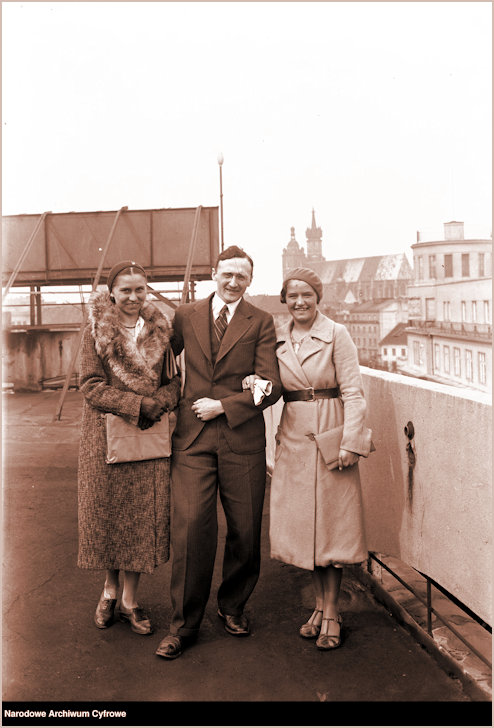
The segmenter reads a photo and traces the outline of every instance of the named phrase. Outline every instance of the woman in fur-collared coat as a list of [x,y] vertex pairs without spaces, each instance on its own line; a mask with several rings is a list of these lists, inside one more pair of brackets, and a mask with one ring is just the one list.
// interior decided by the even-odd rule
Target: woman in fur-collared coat
[[78,472],[79,538],[78,566],[87,569],[102,569],[106,571],[105,584],[93,619],[100,630],[113,624],[119,585],[119,573],[123,572],[123,588],[119,612],[120,620],[130,622],[132,630],[140,634],[151,634],[153,630],[149,618],[138,605],[136,594],[140,573],[150,573],[169,558],[170,458],[111,464],[106,463],[106,436],[105,413],[112,413],[143,429],[150,427],[168,410],[172,429],[180,392],[180,379],[170,347],[171,328],[168,319],[154,306],[146,301],[147,281],[145,271],[132,261],[122,261],[111,270],[107,280],[108,292],[98,292],[91,295],[89,320],[83,338],[80,369],[80,388],[84,396]]

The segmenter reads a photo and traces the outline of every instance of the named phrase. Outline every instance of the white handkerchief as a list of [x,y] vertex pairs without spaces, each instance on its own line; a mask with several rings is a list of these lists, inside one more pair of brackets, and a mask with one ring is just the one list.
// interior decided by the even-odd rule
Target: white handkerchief
[[255,405],[259,405],[263,400],[265,396],[270,396],[272,389],[272,382],[269,380],[256,379],[254,387],[254,392],[253,396]]

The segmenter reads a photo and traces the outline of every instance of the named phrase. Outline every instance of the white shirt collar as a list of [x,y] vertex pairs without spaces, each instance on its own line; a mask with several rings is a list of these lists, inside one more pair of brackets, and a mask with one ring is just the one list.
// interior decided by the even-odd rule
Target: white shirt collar
[[236,301],[232,303],[227,303],[221,299],[219,295],[215,293],[212,300],[212,309],[213,317],[215,320],[218,316],[222,308],[226,305],[228,309],[227,314],[227,321],[229,324],[235,312],[237,307],[242,299],[241,297]]

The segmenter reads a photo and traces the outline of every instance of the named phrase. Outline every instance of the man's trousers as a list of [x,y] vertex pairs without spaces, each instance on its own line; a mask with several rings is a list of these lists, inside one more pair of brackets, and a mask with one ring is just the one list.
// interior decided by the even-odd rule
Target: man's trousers
[[173,611],[170,632],[185,637],[195,637],[199,629],[209,596],[217,546],[217,498],[218,490],[227,522],[227,532],[223,563],[222,582],[218,591],[218,606],[223,614],[239,616],[254,588],[259,576],[261,523],[266,477],[265,451],[239,454],[231,451],[224,434],[227,423],[223,416],[208,422],[188,449],[173,451],[171,471],[172,488],[171,541],[173,556],[171,595]]

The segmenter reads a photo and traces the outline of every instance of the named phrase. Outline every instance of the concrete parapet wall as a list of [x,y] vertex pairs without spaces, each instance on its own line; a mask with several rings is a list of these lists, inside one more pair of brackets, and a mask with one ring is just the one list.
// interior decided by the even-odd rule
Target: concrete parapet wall
[[21,332],[4,331],[3,381],[13,383],[15,391],[39,391],[41,387],[40,380],[65,375],[68,371],[77,337],[78,331],[51,331],[30,330]]
[[[492,497],[491,488],[492,408],[489,395],[362,367],[368,410],[367,423],[372,429],[376,452],[359,461],[369,550],[394,556],[438,582],[487,622],[492,625],[491,574]],[[266,411],[268,467],[274,463],[274,435],[281,413],[282,401]],[[411,420],[416,433],[412,442],[416,462],[410,474],[405,427]]]

